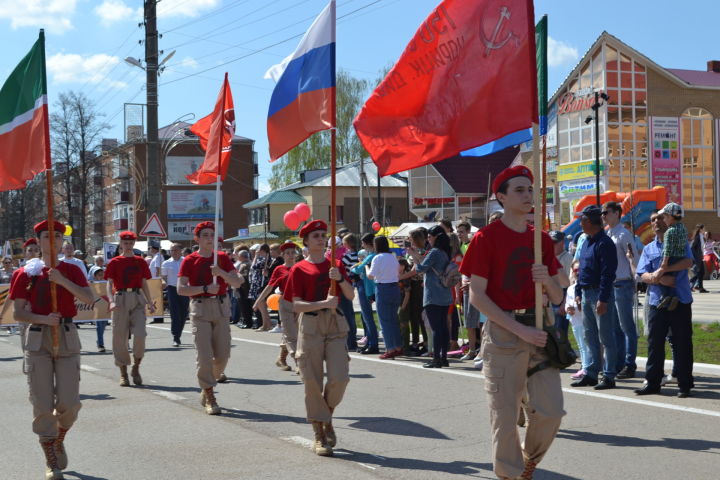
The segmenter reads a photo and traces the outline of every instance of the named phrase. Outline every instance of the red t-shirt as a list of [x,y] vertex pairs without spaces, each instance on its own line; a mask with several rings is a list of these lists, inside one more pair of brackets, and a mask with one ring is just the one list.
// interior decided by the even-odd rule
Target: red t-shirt
[[276,266],[269,280],[268,285],[275,287],[279,287],[281,292],[285,292],[289,273],[291,269],[283,265]]
[[142,257],[136,256],[129,257],[123,256],[117,256],[110,260],[107,265],[104,274],[104,280],[113,280],[113,290],[132,288],[142,288],[142,280],[152,278],[147,262]]
[[[292,302],[294,296],[309,302],[315,302],[324,300],[327,298],[330,286],[329,270],[331,263],[326,257],[323,262],[318,264],[303,260],[295,264],[290,271],[288,277],[285,290],[283,292],[283,298],[288,301]],[[336,259],[334,264],[339,270],[345,281],[348,281],[346,271],[341,261]],[[341,290],[338,286],[338,294],[341,294]]]
[[[512,230],[500,221],[496,221],[480,230],[473,236],[460,268],[461,273],[469,277],[476,275],[488,280],[486,291],[489,298],[503,310],[511,310],[535,307],[535,302],[531,268],[534,262],[533,247],[533,236],[534,228],[529,226],[523,234]],[[557,274],[560,265],[555,256],[552,241],[546,232],[542,232],[542,263],[547,266],[551,276]]]
[[[201,256],[198,252],[194,252],[184,257],[179,270],[178,277],[187,277],[189,286],[196,286],[211,285],[213,281],[213,277],[211,271],[211,267],[213,263],[213,255],[206,257]],[[232,261],[226,253],[222,252],[218,252],[218,266],[222,269],[228,272],[232,272],[236,271]],[[227,292],[227,284],[222,277],[218,277],[217,281],[220,288],[217,295],[225,295]],[[193,298],[213,295],[209,293],[207,294],[200,294],[192,296]]]
[[[30,303],[32,312],[41,315],[49,315],[52,311],[50,287],[51,283],[48,276],[49,267],[44,267],[41,275],[35,277],[25,274],[24,266],[18,270],[18,274],[13,281],[10,292],[10,299],[25,299]],[[74,295],[58,284],[56,290],[58,311],[62,317],[74,317],[77,313]],[[67,279],[82,287],[88,287],[86,275],[75,265],[65,262],[59,262],[56,267]],[[32,281],[32,286],[28,292],[28,287]]]

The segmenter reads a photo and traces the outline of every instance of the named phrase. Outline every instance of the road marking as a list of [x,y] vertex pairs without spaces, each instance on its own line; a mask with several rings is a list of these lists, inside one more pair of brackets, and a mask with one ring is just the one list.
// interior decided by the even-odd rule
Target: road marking
[[[720,412],[709,410],[664,403],[636,398],[611,395],[597,392],[564,387],[562,391],[567,393],[623,402],[690,413],[716,417],[720,417]],[[384,360],[356,354],[350,354],[350,358],[365,361],[407,368],[421,369],[430,373],[461,376],[485,380],[485,376],[480,373],[475,373],[464,371],[448,369],[424,369],[421,364],[402,362],[404,361]],[[231,337],[235,341],[275,347],[279,347],[279,343],[247,339],[236,337]],[[148,325],[149,328],[153,328],[169,330],[167,327],[153,326]]]
[[89,372],[96,372],[100,370],[100,369],[85,364],[81,364],[80,369]]
[[284,441],[296,444],[311,449],[313,446],[313,441],[303,437],[299,436],[291,436],[289,437],[279,437]]
[[186,400],[186,398],[180,395],[175,394],[171,392],[162,391],[158,390],[150,390],[150,392],[154,394],[168,399],[172,401],[181,401]]
[[376,467],[371,466],[361,462],[354,462],[357,464],[364,467],[372,470],[376,470]]

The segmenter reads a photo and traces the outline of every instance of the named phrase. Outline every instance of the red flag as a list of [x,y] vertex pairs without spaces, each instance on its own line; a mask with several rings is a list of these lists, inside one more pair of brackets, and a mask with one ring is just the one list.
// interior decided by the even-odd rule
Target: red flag
[[216,182],[218,174],[223,181],[226,176],[231,156],[232,142],[235,130],[235,124],[234,105],[231,91],[228,80],[228,75],[226,72],[223,86],[218,97],[213,113],[197,121],[190,129],[193,133],[199,137],[201,148],[206,151],[205,160],[198,170],[192,174],[185,176],[192,184],[211,184]]
[[396,64],[373,93],[354,120],[354,126],[362,143],[377,165],[382,176],[433,163],[531,126],[538,119],[535,50],[535,37],[532,0],[444,0],[420,27]]

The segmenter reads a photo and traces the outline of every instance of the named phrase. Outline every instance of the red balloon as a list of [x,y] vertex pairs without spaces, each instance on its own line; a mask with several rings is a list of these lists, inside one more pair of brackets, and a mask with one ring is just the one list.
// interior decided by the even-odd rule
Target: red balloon
[[300,225],[301,221],[298,215],[294,210],[290,210],[285,213],[283,219],[285,225],[288,229],[293,231],[297,229]]
[[308,220],[311,214],[309,206],[305,203],[300,203],[295,206],[294,211],[298,216],[300,223]]
[[378,221],[372,223],[372,227],[374,231],[379,231],[381,229],[381,225]]

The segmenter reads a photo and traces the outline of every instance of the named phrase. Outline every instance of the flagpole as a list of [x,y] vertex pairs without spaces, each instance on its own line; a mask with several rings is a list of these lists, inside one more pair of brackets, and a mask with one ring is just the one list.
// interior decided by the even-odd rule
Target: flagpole
[[542,135],[542,182],[541,193],[542,209],[543,227],[545,222],[547,207],[547,174],[546,176],[547,169],[546,146],[546,135]]
[[[336,247],[335,243],[336,231],[336,165],[336,128],[337,126],[336,121],[337,117],[336,110],[336,106],[337,96],[336,87],[332,89],[331,99],[332,103],[331,108],[331,164],[330,168],[331,178],[331,210],[330,214],[331,230],[331,259],[330,268],[335,267],[335,255]],[[336,38],[336,13],[334,0],[331,2],[332,16],[332,31],[331,35],[334,42]],[[333,77],[336,78],[336,60],[334,52],[331,61],[331,69]],[[337,283],[331,280],[330,295],[334,296],[337,292]]]
[[[539,151],[539,130],[537,122],[532,124],[533,168],[535,173],[533,189],[534,193],[534,234],[533,238],[534,248],[534,262],[537,266],[542,264],[541,234],[543,218],[541,214],[541,209],[539,204],[541,200],[541,189],[539,188],[540,178],[538,174],[540,170]],[[543,308],[543,294],[542,283],[538,281],[535,284],[535,310],[536,328],[543,329],[543,319],[544,315]]]
[[[217,265],[218,259],[218,244],[219,212],[221,197],[221,186],[222,182],[221,173],[221,162],[223,146],[223,136],[225,128],[225,109],[226,93],[228,81],[228,74],[226,71],[222,91],[222,115],[220,128],[218,129],[219,143],[217,163],[215,202],[215,215],[214,222],[215,225],[213,237],[213,265]],[[213,284],[217,284],[217,277],[213,275]]]
[[[46,181],[46,196],[48,213],[47,217],[48,223],[48,231],[50,251],[50,269],[56,268],[57,258],[55,252],[54,223],[53,196],[53,180],[50,143],[48,106],[43,109],[44,144],[44,150]],[[46,97],[43,102],[47,102],[47,81],[45,65],[45,42],[44,29],[40,29],[40,46],[42,61],[42,90]],[[52,355],[55,360],[59,356],[59,325],[52,326]],[[51,310],[53,313],[57,313],[57,290],[55,282],[50,282]]]

